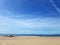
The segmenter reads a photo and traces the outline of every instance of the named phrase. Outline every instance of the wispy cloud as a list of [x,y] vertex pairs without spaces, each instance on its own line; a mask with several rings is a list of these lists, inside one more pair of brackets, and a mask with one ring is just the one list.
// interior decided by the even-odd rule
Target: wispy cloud
[[[53,28],[52,31],[55,29],[54,33],[57,29],[56,28],[60,28],[60,19],[59,21],[60,18],[52,18],[50,17],[46,18],[40,17],[42,18],[31,18],[31,19],[24,16],[23,17],[26,19],[20,19],[22,18],[17,19],[18,17],[16,19],[14,18],[15,16],[8,17],[6,16],[2,16],[2,15],[1,13],[0,20],[0,27],[1,31],[0,29],[1,32],[9,33],[7,32],[14,33],[23,33],[23,32],[27,33],[27,32],[31,33],[35,33],[40,32],[40,33],[47,32],[45,28],[49,29],[48,30],[49,33],[50,28]],[[21,18],[21,15],[19,15],[20,16]],[[9,16],[10,16],[10,15],[9,14]],[[12,17],[12,18],[11,19],[11,17]],[[43,28],[43,29],[42,30],[42,28]],[[58,30],[59,30],[60,29],[58,29]],[[35,30],[35,31],[34,32],[34,30]],[[45,30],[45,31],[44,32],[44,30]],[[51,31],[50,30],[50,32],[51,32]]]
[[[15,14],[11,13],[11,12],[7,11],[4,12],[2,11],[2,13],[0,13],[0,33],[21,33],[22,34],[22,33],[26,33],[26,34],[30,33],[30,34],[48,34],[47,32],[51,33],[51,34],[56,33],[57,28],[58,30],[57,33],[60,32],[58,28],[60,28],[60,20],[59,20],[60,18],[51,18],[51,17],[48,17],[48,18],[46,17],[46,18],[43,18],[43,17],[37,18],[35,17],[35,18],[28,18],[29,16],[26,15],[26,16],[25,15],[22,16],[21,14],[19,15],[18,14],[15,15]],[[53,28],[53,29],[50,29],[50,28]],[[4,14],[6,14],[4,15]],[[48,30],[46,31],[46,30]],[[25,19],[24,18],[25,18]],[[46,29],[47,28],[47,29]],[[51,30],[52,30],[52,31]],[[52,33],[51,33],[52,32]]]
[[59,13],[60,13],[60,10],[56,5],[53,0],[49,0]]

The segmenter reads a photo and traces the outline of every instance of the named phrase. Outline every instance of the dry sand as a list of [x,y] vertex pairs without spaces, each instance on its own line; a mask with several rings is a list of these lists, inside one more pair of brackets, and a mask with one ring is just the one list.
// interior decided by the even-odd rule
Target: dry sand
[[32,36],[24,36],[12,37],[4,37],[0,36],[0,45],[60,45],[60,37],[44,37]]

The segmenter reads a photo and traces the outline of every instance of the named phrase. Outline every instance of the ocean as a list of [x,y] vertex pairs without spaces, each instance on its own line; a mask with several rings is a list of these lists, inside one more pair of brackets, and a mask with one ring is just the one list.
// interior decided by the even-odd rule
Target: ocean
[[6,36],[10,35],[17,36],[52,36],[50,37],[56,36],[60,36],[60,34],[52,34],[54,35],[44,34],[45,35],[41,34],[0,34],[0,36]]

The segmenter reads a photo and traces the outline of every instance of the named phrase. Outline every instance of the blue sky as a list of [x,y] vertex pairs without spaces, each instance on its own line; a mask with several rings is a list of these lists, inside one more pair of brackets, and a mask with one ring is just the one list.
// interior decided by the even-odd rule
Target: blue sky
[[0,33],[14,34],[60,34],[60,0],[0,0]]

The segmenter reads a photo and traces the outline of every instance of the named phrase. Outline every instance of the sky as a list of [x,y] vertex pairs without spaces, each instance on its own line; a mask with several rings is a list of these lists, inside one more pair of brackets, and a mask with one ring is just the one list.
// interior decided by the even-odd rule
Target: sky
[[60,0],[0,0],[0,34],[60,34]]

